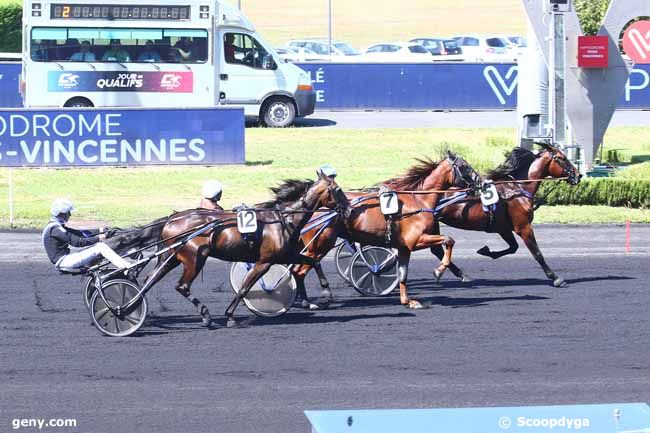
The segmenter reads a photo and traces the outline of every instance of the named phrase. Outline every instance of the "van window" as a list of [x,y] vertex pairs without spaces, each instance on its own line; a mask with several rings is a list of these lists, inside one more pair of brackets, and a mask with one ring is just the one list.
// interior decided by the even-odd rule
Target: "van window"
[[462,43],[463,46],[479,46],[479,40],[475,38],[468,37],[464,37],[466,38],[463,38]]
[[269,55],[265,48],[256,40],[248,34],[236,33],[226,33],[224,36],[224,58],[227,63],[232,64],[239,64],[258,69],[264,69],[264,58]]
[[117,62],[202,63],[207,62],[208,48],[207,30],[158,29],[104,28],[33,28],[31,33],[30,54],[32,60],[43,62]]

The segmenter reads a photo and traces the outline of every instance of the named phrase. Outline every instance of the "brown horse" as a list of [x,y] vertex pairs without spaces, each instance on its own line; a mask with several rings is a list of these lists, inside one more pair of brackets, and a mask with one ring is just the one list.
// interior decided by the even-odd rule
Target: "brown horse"
[[[447,157],[441,161],[419,160],[419,164],[409,169],[405,175],[387,181],[382,184],[382,188],[397,191],[413,191],[398,194],[400,205],[400,212],[391,219],[385,217],[380,211],[378,193],[346,193],[347,198],[354,206],[349,217],[338,215],[324,228],[317,224],[301,236],[303,243],[308,246],[305,254],[318,262],[333,248],[339,236],[366,245],[387,246],[398,249],[398,261],[400,272],[400,302],[410,308],[421,308],[422,304],[408,297],[406,282],[409,258],[412,251],[431,247],[433,245],[443,245],[447,247],[446,258],[433,273],[438,278],[443,273],[451,259],[453,239],[443,236],[430,234],[435,226],[435,221],[432,212],[441,194],[436,192],[427,193],[426,190],[442,191],[452,187],[472,187],[477,176],[473,168],[459,157],[448,151]],[[304,306],[313,306],[308,302],[304,281],[306,275],[313,266],[310,264],[297,264],[292,269]],[[321,296],[321,304],[327,304],[331,299],[331,293],[326,279],[319,274],[320,282],[323,289]],[[315,214],[308,227],[325,216],[324,214]]]
[[237,324],[233,317],[237,305],[259,278],[263,276],[273,264],[315,263],[311,258],[300,255],[299,231],[320,206],[345,212],[347,208],[347,200],[334,180],[318,172],[318,181],[285,181],[279,188],[272,188],[275,194],[275,200],[259,205],[255,210],[257,218],[257,231],[249,235],[242,235],[238,229],[236,212],[224,212],[201,209],[188,210],[173,215],[163,228],[162,235],[168,245],[173,245],[180,235],[186,233],[196,227],[205,227],[214,222],[214,227],[189,241],[171,255],[154,270],[151,278],[155,278],[154,283],[181,263],[183,267],[183,273],[177,285],[176,290],[191,301],[202,315],[204,324],[208,326],[211,320],[208,309],[198,299],[191,297],[190,286],[203,267],[208,257],[212,257],[227,261],[256,263],[246,276],[240,290],[226,310],[227,326],[231,327]]
[[[522,148],[516,148],[508,154],[506,161],[494,170],[488,173],[487,178],[495,182],[500,199],[492,211],[485,211],[478,196],[468,196],[462,200],[444,207],[440,210],[434,229],[435,234],[439,232],[439,221],[451,226],[462,229],[497,233],[508,243],[508,248],[501,251],[491,251],[487,245],[478,250],[479,254],[496,259],[516,252],[518,247],[513,231],[522,239],[532,255],[556,288],[565,285],[564,280],[551,270],[539,249],[532,226],[534,215],[534,198],[542,180],[547,178],[564,179],[572,185],[578,184],[580,180],[577,170],[560,149],[546,144],[542,144],[543,150],[537,154]],[[459,268],[451,263],[448,269],[461,278],[467,278]],[[439,259],[444,260],[442,248],[434,246],[431,250]]]

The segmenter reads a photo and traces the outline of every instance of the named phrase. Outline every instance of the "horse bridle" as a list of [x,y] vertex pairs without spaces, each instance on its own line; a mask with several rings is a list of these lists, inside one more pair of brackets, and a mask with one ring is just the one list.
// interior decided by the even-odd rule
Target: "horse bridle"
[[[463,159],[456,155],[448,155],[447,158],[450,162],[452,166],[454,174],[454,177],[452,182],[453,186],[461,188],[463,187],[478,188],[482,182],[481,181],[481,177],[475,169]],[[469,169],[469,173],[464,173],[462,168]]]
[[567,182],[573,185],[575,181],[579,179],[575,172],[574,168],[568,159],[563,155],[558,154],[557,149],[544,149],[547,151],[552,153],[551,162],[555,162],[560,166],[562,170],[561,177],[566,177]]

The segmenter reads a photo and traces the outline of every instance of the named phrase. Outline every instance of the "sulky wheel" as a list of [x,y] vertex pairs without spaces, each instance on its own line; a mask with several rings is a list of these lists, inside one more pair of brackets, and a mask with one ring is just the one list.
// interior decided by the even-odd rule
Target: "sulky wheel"
[[[286,313],[292,306],[296,298],[297,292],[297,285],[293,277],[288,268],[282,265],[276,264],[271,266],[268,272],[259,280],[254,285],[243,300],[250,311],[257,315],[264,317],[275,317]],[[237,262],[232,264],[230,274],[230,282],[234,291],[238,294],[245,277],[254,264]]]
[[358,250],[358,244],[354,244],[347,241],[343,241],[336,250],[334,259],[335,261],[337,271],[339,274],[346,282],[351,283],[350,274],[349,274],[351,262],[354,255]]
[[[89,309],[91,300],[93,295],[96,291],[94,275],[90,274],[84,278],[82,285],[82,293],[86,307]],[[113,275],[107,280],[103,280],[103,284],[112,279],[120,278],[120,275]],[[103,273],[107,273],[113,270],[113,268],[107,268]],[[136,278],[132,278],[133,282],[137,284]]]
[[131,281],[123,279],[114,279],[102,284],[102,289],[106,302],[102,298],[99,291],[95,290],[90,303],[90,312],[94,324],[100,332],[106,335],[116,337],[122,337],[130,335],[137,331],[141,327],[145,320],[147,313],[147,304],[145,296],[140,296],[137,301],[130,306],[122,309],[119,313],[110,309],[109,306],[115,309],[126,305],[132,300],[138,297],[139,287]]
[[350,272],[350,276],[355,289],[364,296],[385,296],[389,294],[398,286],[399,282],[398,263],[396,254],[392,250],[380,247],[372,246],[367,246],[353,256]]

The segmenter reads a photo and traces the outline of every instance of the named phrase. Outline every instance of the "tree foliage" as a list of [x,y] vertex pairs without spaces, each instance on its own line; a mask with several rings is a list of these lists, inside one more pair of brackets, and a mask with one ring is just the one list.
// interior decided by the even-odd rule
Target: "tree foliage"
[[574,0],[574,5],[580,20],[583,31],[585,35],[595,35],[598,31],[603,21],[611,0]]

